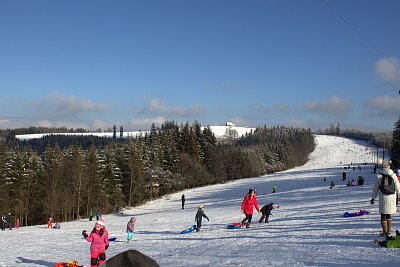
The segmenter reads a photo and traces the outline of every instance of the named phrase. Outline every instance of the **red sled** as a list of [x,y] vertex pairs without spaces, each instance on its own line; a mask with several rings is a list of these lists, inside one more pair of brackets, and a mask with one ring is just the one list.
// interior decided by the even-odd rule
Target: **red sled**
[[71,260],[67,262],[63,262],[57,263],[53,266],[55,267],[83,267],[83,265],[78,265],[78,262],[74,260]]

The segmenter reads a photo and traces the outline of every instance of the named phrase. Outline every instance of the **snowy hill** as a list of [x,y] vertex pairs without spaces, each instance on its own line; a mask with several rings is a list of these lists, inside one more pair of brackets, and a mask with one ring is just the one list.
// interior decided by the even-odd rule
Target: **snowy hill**
[[[226,125],[222,126],[209,126],[210,128],[217,138],[222,138],[227,137],[230,135],[234,135],[234,137],[239,137],[248,133],[255,130],[255,128],[243,127],[237,127],[233,125]],[[39,138],[49,135],[69,135],[80,136],[89,135],[101,137],[106,137],[113,138],[113,132],[90,132],[88,133],[56,133],[50,134],[52,133],[34,134],[26,134],[16,135],[15,138],[22,140],[27,140]],[[123,138],[134,137],[139,136],[143,136],[151,131],[145,130],[147,131],[133,131],[123,132]],[[119,137],[119,132],[117,132],[117,136]]]
[[[188,190],[166,196],[120,214],[113,214],[104,216],[109,235],[117,237],[119,242],[112,242],[106,254],[108,258],[128,249],[136,249],[155,259],[162,266],[398,266],[400,259],[400,250],[380,248],[373,244],[373,239],[380,239],[380,216],[378,212],[378,203],[370,205],[369,201],[375,176],[372,172],[373,149],[366,147],[365,143],[343,138],[328,136],[316,136],[317,146],[308,163],[303,166],[280,173]],[[25,227],[15,230],[0,231],[0,266],[52,266],[56,262],[74,259],[89,267],[89,243],[81,238],[82,229],[92,230],[94,223],[87,220],[61,223],[61,230],[46,229],[44,225]],[[259,207],[270,202],[278,203],[282,208],[273,211],[269,224],[259,224],[260,213],[254,212],[252,228],[232,230],[226,228],[228,223],[240,221],[244,217],[240,210],[242,201],[249,188],[256,188]],[[179,234],[181,230],[193,224],[196,211],[200,204],[204,204],[206,214],[210,217],[210,221],[204,220],[201,232],[183,235]],[[362,175],[365,179],[365,185],[361,186],[346,187],[341,177],[344,166],[349,166],[352,162],[357,169],[347,171],[347,181]],[[126,225],[132,214],[138,219],[134,238],[130,243],[126,243]],[[361,208],[368,210],[370,214],[362,217],[342,218],[344,212],[354,212]],[[393,229],[400,229],[399,216],[395,215],[393,219]],[[186,208],[182,211],[180,200],[183,192],[186,197]],[[277,193],[271,194],[272,184],[277,184]],[[331,181],[336,183],[335,189],[328,189]]]

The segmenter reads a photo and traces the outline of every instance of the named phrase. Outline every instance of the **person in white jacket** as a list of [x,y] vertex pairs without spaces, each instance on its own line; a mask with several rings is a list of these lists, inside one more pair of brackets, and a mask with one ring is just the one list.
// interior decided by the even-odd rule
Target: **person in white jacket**
[[[381,235],[387,236],[390,234],[391,230],[392,219],[392,215],[396,213],[396,194],[399,195],[400,193],[400,186],[396,174],[390,169],[390,165],[388,161],[384,160],[380,160],[379,168],[380,168],[377,172],[377,178],[374,184],[371,201],[371,204],[373,204],[379,193],[379,211],[381,215],[381,221],[382,231]],[[393,194],[386,194],[382,193],[380,186],[384,175],[388,175],[393,178],[393,180],[395,191]]]

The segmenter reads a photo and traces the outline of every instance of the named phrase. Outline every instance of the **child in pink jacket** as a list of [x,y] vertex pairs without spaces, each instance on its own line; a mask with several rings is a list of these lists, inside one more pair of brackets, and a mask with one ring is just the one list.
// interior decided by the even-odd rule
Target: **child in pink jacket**
[[91,253],[90,266],[93,267],[101,265],[106,259],[105,249],[106,250],[107,250],[109,245],[108,237],[108,233],[104,226],[104,220],[100,219],[96,223],[94,228],[90,234],[91,235],[87,235],[86,230],[83,231],[82,234],[87,241],[92,243],[91,244],[90,249]]

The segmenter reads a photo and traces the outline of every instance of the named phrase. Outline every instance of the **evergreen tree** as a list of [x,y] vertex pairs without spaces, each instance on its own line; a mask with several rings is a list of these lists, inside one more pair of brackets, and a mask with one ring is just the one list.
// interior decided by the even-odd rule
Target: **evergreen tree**
[[391,155],[391,159],[396,167],[400,168],[400,117],[399,120],[395,123],[392,136],[392,144]]

